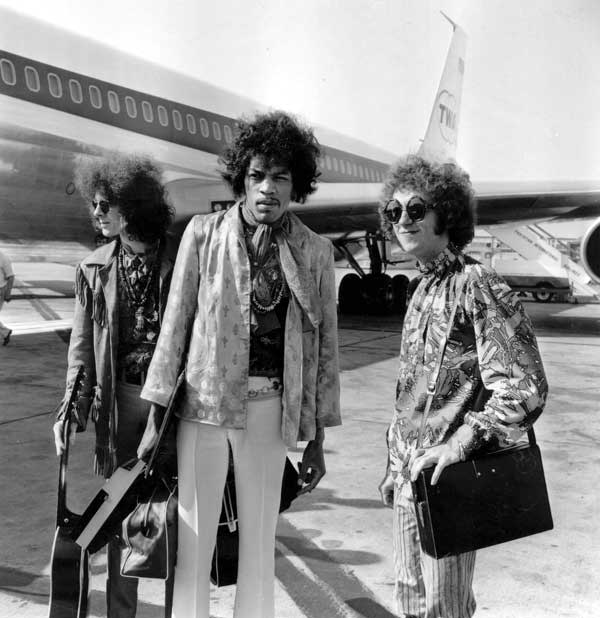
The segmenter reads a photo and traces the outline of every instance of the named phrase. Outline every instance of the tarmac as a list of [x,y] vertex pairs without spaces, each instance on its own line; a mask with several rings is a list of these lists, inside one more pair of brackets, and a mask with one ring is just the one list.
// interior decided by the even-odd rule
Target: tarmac
[[[391,512],[380,504],[377,486],[383,474],[386,458],[385,431],[391,415],[402,321],[392,317],[341,316],[339,325],[343,426],[326,431],[327,474],[316,490],[296,500],[290,510],[280,516],[276,547],[276,614],[278,618],[390,618],[394,617]],[[525,303],[534,323],[550,385],[550,397],[544,413],[536,425],[554,519],[554,530],[478,552],[474,584],[478,618],[580,618],[600,615],[600,544],[596,527],[600,511],[598,484],[600,429],[598,377],[600,373],[600,304]],[[0,347],[0,551],[0,618],[39,618],[47,616],[50,553],[55,526],[58,463],[51,434],[53,411],[63,392],[69,323],[72,316],[72,268],[52,266],[41,272],[37,264],[16,263],[17,283],[14,299],[1,310],[0,319],[14,331],[9,346]],[[93,436],[92,430],[78,435],[70,457],[67,496],[70,509],[79,513],[103,483],[91,473]],[[92,557],[90,617],[103,617],[106,563],[103,551]],[[141,579],[138,618],[162,617],[162,583]],[[235,587],[212,588],[211,617],[226,618],[232,615]],[[289,454],[294,463],[302,456],[300,447]]]

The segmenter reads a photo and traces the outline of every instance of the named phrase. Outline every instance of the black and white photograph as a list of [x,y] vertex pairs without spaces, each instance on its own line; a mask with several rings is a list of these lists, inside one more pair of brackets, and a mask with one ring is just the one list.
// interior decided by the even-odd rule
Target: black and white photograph
[[424,0],[171,0],[0,0],[0,618],[581,618],[600,614],[599,467],[600,281],[600,5],[594,0]]

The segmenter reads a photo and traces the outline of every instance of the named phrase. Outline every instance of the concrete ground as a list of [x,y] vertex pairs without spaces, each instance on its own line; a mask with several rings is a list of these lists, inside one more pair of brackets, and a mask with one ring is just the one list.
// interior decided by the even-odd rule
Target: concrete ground
[[[343,426],[329,430],[326,437],[327,475],[315,491],[297,500],[289,511],[280,517],[277,540],[276,599],[278,618],[318,618],[341,617],[391,618],[394,614],[391,548],[391,512],[380,505],[377,487],[386,461],[384,431],[390,419],[401,324],[396,318],[341,317],[340,344]],[[478,552],[474,586],[478,605],[476,616],[491,618],[577,618],[600,615],[600,544],[596,525],[600,511],[598,484],[600,429],[598,378],[600,371],[600,306],[526,303],[535,325],[551,388],[549,403],[536,428],[542,451],[555,526],[553,531]],[[0,347],[0,487],[0,618],[40,618],[47,615],[49,583],[48,567],[55,524],[58,465],[51,438],[52,412],[62,395],[69,324],[73,303],[68,282],[73,271],[47,273],[42,277],[35,268],[16,264],[20,282],[15,299],[3,308],[0,319],[15,331],[8,347]],[[69,508],[79,513],[102,484],[91,472],[93,431],[78,435],[71,456],[68,479]],[[91,617],[104,616],[105,557],[102,551],[92,559]],[[140,590],[139,618],[162,617],[162,585],[143,579]],[[234,587],[212,590],[212,617],[231,617]],[[42,333],[41,322],[53,323],[63,330]],[[301,457],[300,449],[289,454],[294,462]]]

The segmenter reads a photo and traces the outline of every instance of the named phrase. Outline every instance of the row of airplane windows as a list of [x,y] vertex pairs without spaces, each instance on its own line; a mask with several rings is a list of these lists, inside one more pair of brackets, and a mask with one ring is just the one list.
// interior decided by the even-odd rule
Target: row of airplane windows
[[[131,95],[126,95],[123,100],[125,111],[132,120],[138,117],[138,108],[140,108],[143,119],[150,124],[156,121],[163,127],[169,127],[169,112],[164,105],[156,105],[156,113],[150,101],[142,100],[140,104]],[[381,182],[383,178],[380,170],[326,154],[321,162],[327,170],[360,177],[362,179]],[[204,138],[212,137],[219,142],[223,138],[228,145],[233,139],[231,127],[226,124],[222,125],[216,121],[209,122],[206,118],[200,117],[197,122],[196,117],[189,113],[185,113],[185,126],[189,134],[195,135],[199,129]],[[119,95],[113,90],[107,90],[104,97],[99,86],[91,84],[88,89],[89,103],[97,110],[103,109],[105,99],[109,109],[115,115],[121,113],[122,105]],[[12,61],[6,58],[0,58],[0,77],[7,86],[17,85],[17,72]],[[37,68],[27,65],[24,70],[25,83],[29,91],[36,93],[41,89],[40,77]],[[63,83],[59,75],[49,71],[46,75],[49,92],[53,98],[62,99],[64,92]],[[72,102],[82,105],[84,98],[84,92],[81,84],[76,78],[68,78],[67,90]],[[183,113],[176,109],[171,109],[171,117],[174,128],[178,131],[184,131]]]

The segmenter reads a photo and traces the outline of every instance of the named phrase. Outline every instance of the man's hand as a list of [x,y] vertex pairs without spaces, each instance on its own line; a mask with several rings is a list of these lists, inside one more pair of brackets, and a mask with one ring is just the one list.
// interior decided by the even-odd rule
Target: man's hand
[[316,439],[309,441],[304,451],[300,467],[298,483],[300,488],[298,495],[310,492],[316,487],[326,472],[323,448],[324,433],[324,429],[317,429]]
[[432,475],[431,482],[432,486],[436,484],[444,468],[460,461],[460,456],[458,446],[454,441],[450,441],[444,444],[425,449],[421,449],[414,451],[409,462],[409,466],[411,477],[411,481],[416,481],[420,473],[423,469],[435,464],[437,464]]
[[162,421],[162,416],[165,410],[163,407],[153,403],[150,408],[149,414],[145,430],[137,449],[137,457],[141,460],[146,458],[151,452],[157,442],[160,425]]
[[382,502],[386,507],[393,508],[394,500],[394,482],[391,474],[388,470],[385,476],[379,485],[378,488],[381,496]]
[[[64,419],[55,422],[53,426],[54,439],[57,456],[62,455],[65,450],[66,445],[63,439],[63,434],[65,421]],[[73,444],[75,440],[75,436],[77,428],[76,423],[71,423],[70,430],[70,434],[68,437],[70,444]]]

